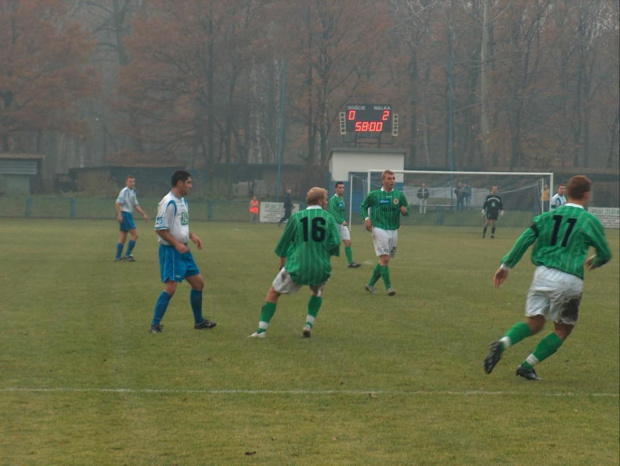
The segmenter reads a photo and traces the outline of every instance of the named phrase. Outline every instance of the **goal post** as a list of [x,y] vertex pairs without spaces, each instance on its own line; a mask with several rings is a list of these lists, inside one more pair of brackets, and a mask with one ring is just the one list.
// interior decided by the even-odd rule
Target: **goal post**
[[[534,216],[549,209],[549,198],[553,192],[554,174],[549,172],[488,172],[454,171],[392,170],[396,176],[395,188],[403,192],[409,202],[410,220],[404,219],[404,224],[433,224],[457,226],[476,226],[481,224],[481,212],[486,198],[491,192],[493,186],[497,186],[497,192],[501,197],[506,215],[499,221],[506,226],[528,226]],[[364,181],[361,173],[349,174],[349,224],[360,218],[359,209],[361,201],[369,191],[382,188],[381,175],[384,170],[366,170]],[[429,195],[425,204],[418,197],[418,191],[422,186],[422,182],[426,184]]]

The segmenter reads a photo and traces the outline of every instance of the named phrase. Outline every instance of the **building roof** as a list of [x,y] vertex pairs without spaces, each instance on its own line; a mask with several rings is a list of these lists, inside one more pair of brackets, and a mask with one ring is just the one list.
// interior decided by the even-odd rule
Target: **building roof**
[[45,154],[27,153],[0,153],[0,160],[42,160],[45,158]]

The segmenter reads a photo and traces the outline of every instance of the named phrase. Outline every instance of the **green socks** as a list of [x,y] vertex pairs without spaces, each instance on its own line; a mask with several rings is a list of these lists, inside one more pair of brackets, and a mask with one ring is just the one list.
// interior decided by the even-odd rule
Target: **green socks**
[[381,268],[380,264],[376,264],[375,269],[374,267],[373,273],[369,282],[368,283],[369,286],[374,286],[375,284],[381,276]]
[[372,277],[368,283],[369,286],[374,286],[377,281],[382,277],[387,290],[391,288],[391,284],[389,268],[388,266],[381,266],[380,264],[376,264],[375,268],[374,268]]
[[527,337],[531,336],[531,330],[528,324],[524,322],[521,322],[514,325],[505,335],[501,340],[503,350],[507,349],[508,347],[516,344]]
[[345,252],[347,259],[347,260],[350,265],[353,261],[353,256],[352,249],[350,246],[346,246],[345,248]]
[[388,266],[380,266],[380,273],[386,287],[386,289],[390,289],[391,285],[390,274]]
[[308,302],[308,312],[306,320],[306,324],[307,324],[311,327],[313,327],[314,322],[317,316],[322,304],[323,298],[316,296],[311,296]]
[[533,352],[533,353],[528,356],[525,361],[521,364],[523,368],[530,370],[537,364],[551,356],[559,349],[563,342],[563,341],[556,333],[551,333],[540,341]]
[[261,333],[266,332],[269,325],[271,319],[275,313],[276,309],[276,303],[265,302],[261,310],[259,325],[257,333]]
[[[531,370],[536,365],[551,356],[559,349],[563,341],[557,334],[551,333],[540,341],[533,352],[526,359],[521,366],[527,370]],[[503,350],[517,343],[531,335],[531,330],[528,324],[523,321],[514,325],[500,340]]]

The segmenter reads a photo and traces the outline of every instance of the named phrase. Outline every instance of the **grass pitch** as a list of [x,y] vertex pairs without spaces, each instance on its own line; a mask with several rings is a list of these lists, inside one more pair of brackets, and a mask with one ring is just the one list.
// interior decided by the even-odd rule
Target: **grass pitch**
[[301,339],[308,295],[307,289],[281,299],[266,340],[247,339],[257,324],[260,306],[280,263],[273,250],[282,230],[278,226],[196,222],[191,226],[207,245],[203,251],[193,250],[207,283],[204,302],[206,314],[219,323],[213,331],[194,331],[187,283],[180,286],[166,313],[163,334],[148,334],[154,304],[162,288],[158,278],[157,245],[150,224],[141,223],[135,263],[113,263],[117,229],[114,221],[59,220],[0,220],[0,281],[2,285],[0,355],[0,464],[529,464],[619,464],[619,300],[618,231],[607,232],[614,257],[604,268],[587,273],[579,325],[559,352],[536,368],[543,381],[531,383],[515,377],[514,369],[552,327],[510,349],[491,375],[484,374],[481,364],[490,343],[523,317],[524,299],[534,270],[527,255],[499,291],[493,288],[492,275],[521,230],[499,227],[496,240],[480,239],[481,228],[406,226],[400,230],[398,255],[390,264],[396,297],[388,297],[381,282],[376,296],[362,290],[376,260],[370,238],[358,225],[352,231],[354,258],[365,265],[359,269],[347,269],[345,256],[333,259],[334,272],[311,340]]

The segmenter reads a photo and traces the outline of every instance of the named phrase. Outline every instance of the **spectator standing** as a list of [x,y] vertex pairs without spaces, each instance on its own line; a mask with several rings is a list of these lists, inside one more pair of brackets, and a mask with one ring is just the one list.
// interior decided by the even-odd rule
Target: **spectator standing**
[[429,197],[430,197],[430,192],[427,187],[426,183],[422,183],[421,187],[417,190],[417,197],[419,200],[419,214],[426,214],[426,209]]
[[292,211],[293,207],[293,204],[291,196],[291,190],[289,187],[286,191],[284,198],[283,206],[285,210],[285,214],[284,215],[279,221],[278,226],[280,226],[283,222],[288,220],[291,216]]
[[465,208],[469,211],[470,210],[472,194],[472,188],[466,181],[464,184],[464,204]]
[[461,182],[457,182],[457,186],[454,190],[454,191],[456,198],[456,208],[457,212],[462,211],[463,209],[465,191],[463,186]]
[[259,202],[255,195],[253,196],[251,200],[249,205],[250,219],[250,223],[258,223],[259,221]]
[[543,188],[543,190],[540,199],[542,206],[542,212],[546,212],[549,211],[550,195],[550,193],[549,186],[545,184]]

